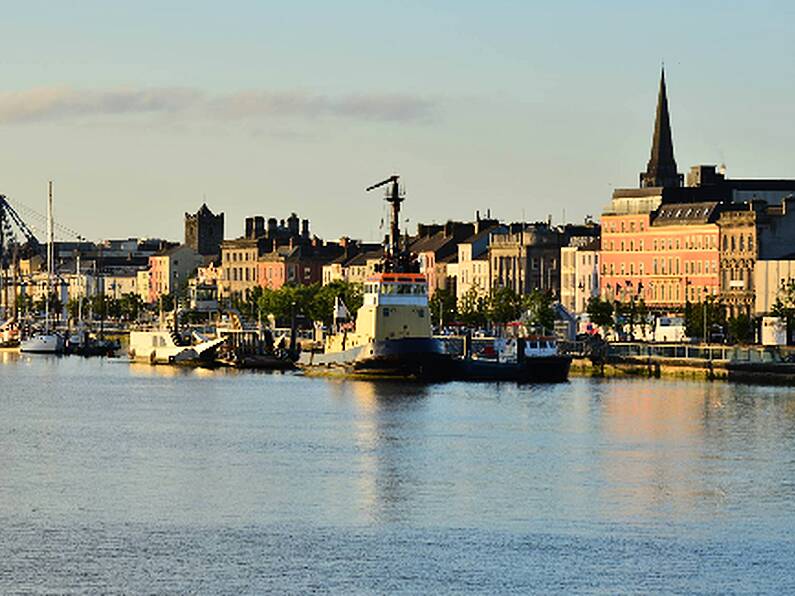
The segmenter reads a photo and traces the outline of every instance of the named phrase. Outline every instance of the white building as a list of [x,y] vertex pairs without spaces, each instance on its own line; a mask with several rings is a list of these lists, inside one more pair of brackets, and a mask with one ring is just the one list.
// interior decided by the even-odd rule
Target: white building
[[564,307],[571,312],[579,314],[585,312],[590,298],[599,296],[599,254],[600,246],[598,240],[593,240],[588,243],[561,248],[561,302]]

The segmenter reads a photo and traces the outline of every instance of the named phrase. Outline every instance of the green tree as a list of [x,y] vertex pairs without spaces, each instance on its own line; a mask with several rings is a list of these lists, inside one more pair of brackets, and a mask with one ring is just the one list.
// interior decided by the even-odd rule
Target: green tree
[[726,324],[725,315],[725,310],[723,304],[718,300],[708,297],[705,301],[694,303],[687,302],[685,309],[685,321],[686,335],[691,338],[698,339],[703,339],[705,335],[704,323],[706,322],[707,339],[709,340],[709,334],[714,326],[719,326],[724,329]]
[[473,286],[463,294],[458,303],[459,320],[466,325],[472,327],[480,327],[485,325],[487,321],[488,311],[488,302],[487,298],[481,295],[477,288]]
[[613,303],[608,300],[603,300],[598,297],[592,297],[588,302],[586,310],[592,324],[606,330],[615,328],[615,312]]
[[126,293],[118,301],[119,305],[120,317],[130,321],[137,320],[143,307],[143,302],[141,298],[138,294],[130,293]]
[[68,315],[71,319],[76,320],[80,317],[81,309],[84,317],[88,310],[88,300],[84,297],[76,297],[68,300],[67,305],[67,309]]
[[729,335],[732,342],[747,343],[753,340],[754,332],[753,320],[748,316],[744,314],[741,314],[736,317],[730,318],[727,323],[729,332]]
[[[49,299],[49,311],[51,316],[61,312],[63,306],[57,292],[50,292],[47,296]],[[47,307],[46,298],[43,294],[38,300],[36,300],[33,306],[36,311],[41,313],[45,311]]]
[[333,323],[334,305],[337,297],[341,298],[354,319],[363,302],[363,289],[362,284],[354,284],[340,280],[336,280],[328,284],[317,288],[308,309],[307,316],[316,321],[322,321],[326,324]]
[[528,324],[534,327],[539,327],[545,330],[550,331],[554,330],[555,318],[555,313],[552,304],[553,304],[552,295],[548,292],[543,292],[539,290],[535,290],[528,294],[522,297],[521,302],[525,315]]
[[429,302],[429,308],[434,325],[440,325],[440,315],[441,317],[441,324],[445,324],[457,321],[458,317],[457,307],[455,293],[448,288],[443,288],[435,290]]
[[522,308],[522,300],[520,296],[509,287],[499,287],[493,291],[490,301],[489,308],[489,319],[496,323],[505,323],[516,320],[521,316]]
[[15,303],[17,311],[23,316],[28,313],[32,311],[34,307],[34,303],[33,299],[31,295],[26,293],[20,293],[16,295]]

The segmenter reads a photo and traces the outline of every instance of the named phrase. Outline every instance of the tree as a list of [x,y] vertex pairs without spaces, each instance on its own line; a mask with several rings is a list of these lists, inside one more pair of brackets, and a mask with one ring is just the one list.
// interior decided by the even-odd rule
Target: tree
[[35,301],[34,306],[35,310],[39,312],[44,312],[47,308],[46,296],[49,298],[49,311],[51,316],[61,312],[63,306],[60,300],[57,292],[51,292],[46,295],[42,295],[39,299]]
[[589,301],[586,309],[592,324],[606,330],[615,328],[614,308],[613,303],[607,300],[603,300],[598,297],[592,297]]
[[543,292],[539,290],[534,291],[522,297],[521,301],[522,307],[525,312],[527,322],[530,326],[537,327],[550,331],[554,329],[555,319],[555,313],[552,304],[552,295],[548,292]]
[[339,297],[354,318],[363,301],[363,291],[362,284],[351,283],[340,280],[336,280],[326,285],[318,287],[310,304],[308,316],[317,321],[322,321],[326,324],[331,324],[333,321],[335,300]]
[[458,317],[456,298],[454,292],[447,288],[440,288],[435,291],[429,302],[429,308],[431,315],[433,324],[438,325],[457,321]]
[[139,314],[143,307],[143,301],[138,294],[130,293],[126,293],[118,300],[120,316],[130,321],[138,319]]
[[694,303],[687,302],[685,309],[685,319],[686,335],[691,338],[702,339],[705,337],[705,331],[704,324],[706,319],[707,340],[709,341],[709,333],[712,328],[717,325],[724,329],[726,323],[725,318],[725,310],[721,302],[708,296],[705,301]]
[[753,340],[754,331],[752,319],[747,315],[741,314],[728,320],[728,328],[730,337],[733,342],[747,343]]
[[24,316],[32,310],[33,310],[34,303],[33,299],[31,295],[26,293],[20,293],[16,295],[15,303],[16,303],[16,310]]
[[520,296],[509,287],[499,287],[494,290],[492,294],[489,306],[489,319],[496,323],[506,323],[518,319],[522,311],[522,300]]
[[76,297],[68,300],[67,304],[67,308],[68,316],[73,320],[79,319],[81,312],[81,310],[85,313],[88,306],[87,301],[84,297]]
[[470,327],[480,327],[485,325],[487,321],[488,307],[488,302],[487,298],[481,295],[477,287],[473,286],[463,294],[458,303],[459,320],[466,325]]

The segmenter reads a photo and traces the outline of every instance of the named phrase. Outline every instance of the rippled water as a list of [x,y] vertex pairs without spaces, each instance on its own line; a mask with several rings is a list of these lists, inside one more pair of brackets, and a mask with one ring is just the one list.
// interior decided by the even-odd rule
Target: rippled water
[[795,591],[795,390],[692,382],[574,379],[566,385],[528,386],[481,384],[402,385],[131,365],[126,362],[19,356],[0,352],[0,592],[12,592],[411,592],[714,593]]

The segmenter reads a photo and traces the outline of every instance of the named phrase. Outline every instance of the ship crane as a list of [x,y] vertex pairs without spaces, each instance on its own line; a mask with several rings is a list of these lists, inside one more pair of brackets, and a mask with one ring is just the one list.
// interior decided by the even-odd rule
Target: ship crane
[[24,237],[25,247],[29,253],[35,254],[40,251],[41,245],[33,232],[9,202],[5,195],[0,195],[0,322],[8,316],[8,306],[12,301],[8,294],[9,284],[6,277],[9,266],[13,263],[14,278],[16,277],[17,269],[17,262],[20,246],[15,229]]
[[366,191],[370,191],[384,186],[391,185],[387,190],[385,200],[391,204],[391,215],[389,240],[384,265],[384,272],[397,272],[401,271],[408,272],[416,268],[410,261],[409,256],[405,251],[401,251],[400,242],[401,237],[399,228],[400,222],[399,216],[400,210],[400,203],[405,200],[405,194],[398,185],[399,175],[394,175],[384,180],[368,187]]

